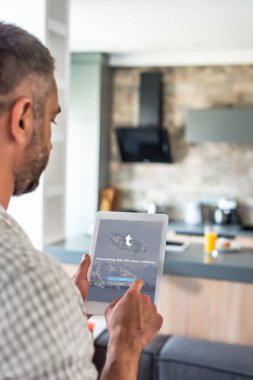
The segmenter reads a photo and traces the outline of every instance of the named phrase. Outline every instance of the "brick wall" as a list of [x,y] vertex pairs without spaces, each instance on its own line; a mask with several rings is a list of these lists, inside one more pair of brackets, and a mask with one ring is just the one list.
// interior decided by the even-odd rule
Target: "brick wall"
[[233,195],[241,202],[248,204],[253,204],[253,145],[246,145],[219,143],[207,143],[195,145],[186,143],[184,134],[186,125],[187,109],[192,108],[203,108],[241,106],[253,106],[253,65],[245,66],[222,66],[159,68],[149,71],[160,70],[163,74],[163,127],[168,128],[171,138],[172,153],[176,163],[170,164],[124,164],[120,162],[113,127],[118,126],[137,126],[139,117],[139,84],[140,72],[148,70],[147,68],[112,68],[112,86],[113,90],[112,113],[112,143],[110,168],[111,174],[111,184],[122,191],[122,207],[142,209],[143,203],[150,201],[165,205],[171,217],[182,218],[184,206],[188,202],[201,198],[215,198],[221,195]]

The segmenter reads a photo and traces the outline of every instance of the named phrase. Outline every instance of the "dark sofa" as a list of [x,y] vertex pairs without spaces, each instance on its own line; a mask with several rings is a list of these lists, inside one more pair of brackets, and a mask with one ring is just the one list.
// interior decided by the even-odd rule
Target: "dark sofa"
[[[175,336],[158,335],[143,351],[140,362],[138,380],[211,380],[244,380],[253,379],[253,347],[237,345]],[[105,360],[107,344],[109,336],[106,329],[95,341],[95,349],[94,362],[99,372],[101,371]]]

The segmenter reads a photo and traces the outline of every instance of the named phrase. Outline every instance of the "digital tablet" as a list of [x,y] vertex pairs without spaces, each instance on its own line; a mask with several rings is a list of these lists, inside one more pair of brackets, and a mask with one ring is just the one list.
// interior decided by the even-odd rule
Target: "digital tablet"
[[142,294],[148,294],[152,302],[156,304],[159,285],[163,271],[164,256],[165,252],[166,236],[168,225],[168,216],[164,214],[130,213],[126,212],[104,212],[102,211],[97,213],[91,245],[90,249],[91,259],[91,267],[88,275],[90,283],[89,292],[86,301],[87,314],[92,314],[103,315],[106,307],[110,303],[116,298],[122,296],[133,282],[138,278],[142,279],[144,283],[142,290]]

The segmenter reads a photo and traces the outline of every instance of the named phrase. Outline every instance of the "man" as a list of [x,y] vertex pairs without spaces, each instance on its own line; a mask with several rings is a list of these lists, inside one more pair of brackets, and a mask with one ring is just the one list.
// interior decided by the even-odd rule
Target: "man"
[[[35,38],[20,28],[11,25],[0,23],[0,379],[72,379],[97,379],[97,373],[92,363],[93,350],[91,337],[87,327],[87,318],[83,299],[87,294],[88,289],[87,272],[90,262],[89,256],[84,257],[74,278],[75,286],[56,261],[44,254],[35,250],[22,228],[6,212],[11,196],[27,193],[35,189],[39,182],[39,178],[47,164],[51,148],[51,126],[60,110],[54,74],[54,62],[48,50]],[[107,309],[105,315],[110,336],[107,357],[101,380],[128,379],[136,379],[139,359],[143,347],[150,342],[162,325],[162,318],[148,297],[140,293],[143,284],[141,280],[137,280],[121,299],[115,300]]]

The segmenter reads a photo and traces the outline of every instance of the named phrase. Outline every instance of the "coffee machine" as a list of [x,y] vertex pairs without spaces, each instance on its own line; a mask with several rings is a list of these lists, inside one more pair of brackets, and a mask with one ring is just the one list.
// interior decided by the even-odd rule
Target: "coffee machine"
[[224,225],[231,224],[236,225],[240,224],[240,221],[238,213],[238,204],[235,198],[231,197],[223,197],[219,199],[218,204],[214,211],[214,220],[215,224]]

